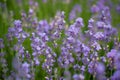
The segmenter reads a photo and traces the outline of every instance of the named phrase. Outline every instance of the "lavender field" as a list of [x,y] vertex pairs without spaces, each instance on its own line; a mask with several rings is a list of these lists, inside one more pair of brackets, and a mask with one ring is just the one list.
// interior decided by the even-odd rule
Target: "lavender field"
[[0,80],[120,80],[120,0],[0,0]]

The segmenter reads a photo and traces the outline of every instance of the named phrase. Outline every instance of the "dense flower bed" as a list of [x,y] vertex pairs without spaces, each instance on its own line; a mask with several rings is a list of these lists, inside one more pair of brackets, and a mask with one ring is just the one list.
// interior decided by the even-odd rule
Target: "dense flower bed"
[[[57,12],[55,17],[48,22],[46,19],[38,21],[38,19],[36,15],[35,14],[35,8],[38,4],[31,5],[35,7],[31,7],[30,8],[28,14],[27,14],[23,12],[21,15],[21,19],[17,20],[14,20],[6,35],[6,40],[0,38],[0,78],[3,80],[120,80],[120,75],[119,77],[120,71],[120,38],[118,34],[119,32],[116,28],[112,26],[110,9],[109,7],[105,5],[105,1],[103,0],[99,0],[95,6],[94,4],[91,8],[92,15],[90,19],[87,21],[89,25],[84,24],[84,21],[82,17],[76,15],[82,12],[80,5],[75,5],[71,11],[69,15],[69,21],[73,22],[72,24],[68,24],[65,20],[65,11],[59,11]],[[45,2],[48,0],[44,0]]]

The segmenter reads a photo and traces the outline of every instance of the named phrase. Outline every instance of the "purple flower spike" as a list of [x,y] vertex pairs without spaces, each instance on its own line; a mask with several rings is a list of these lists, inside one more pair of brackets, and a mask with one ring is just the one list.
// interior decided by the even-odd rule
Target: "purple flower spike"
[[19,32],[23,31],[22,30],[22,22],[19,20],[15,20],[14,22],[15,30]]
[[89,28],[90,29],[94,27],[94,19],[91,18],[89,21],[88,29]]
[[76,37],[79,32],[79,29],[74,26],[76,25],[71,25],[68,30],[68,35],[74,37],[75,35]]
[[69,15],[69,19],[70,21],[75,19],[77,17],[77,13],[80,13],[82,11],[80,5],[76,4],[71,11]]
[[74,80],[84,80],[84,78],[85,78],[83,74],[74,74],[73,77]]
[[97,74],[104,74],[105,70],[105,67],[103,63],[98,63],[96,69]]
[[29,73],[30,71],[29,67],[31,66],[26,62],[25,61],[22,65],[22,68],[27,78],[30,78],[31,77]]
[[92,14],[93,13],[96,13],[100,11],[99,7],[97,5],[93,5],[91,9]]
[[0,49],[4,48],[3,39],[0,38]]
[[114,60],[116,69],[119,70],[120,70],[120,53],[117,53]]
[[111,78],[111,80],[120,80],[120,70],[117,70],[113,75]]
[[105,23],[101,21],[98,21],[96,24],[98,28],[99,29],[103,29],[105,25]]
[[107,57],[110,58],[114,58],[117,52],[117,50],[113,49],[111,51],[107,53]]
[[99,44],[95,41],[92,45],[92,47],[96,50],[100,50],[101,48],[100,44]]
[[76,21],[76,27],[83,27],[84,26],[83,21],[83,19],[81,18],[77,18]]
[[94,34],[94,38],[97,40],[104,40],[105,38],[105,34],[104,36],[103,32],[98,32]]

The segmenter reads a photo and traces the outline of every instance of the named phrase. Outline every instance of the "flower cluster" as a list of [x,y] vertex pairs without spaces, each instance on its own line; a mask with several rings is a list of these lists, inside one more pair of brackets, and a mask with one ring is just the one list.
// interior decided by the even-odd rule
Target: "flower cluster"
[[[88,25],[84,24],[84,19],[81,17],[77,17],[76,14],[77,12],[81,13],[81,8],[79,5],[75,5],[73,9],[70,14],[70,20],[71,20],[75,19],[74,23],[73,23],[68,26],[65,20],[65,12],[57,12],[57,13],[54,19],[53,19],[49,22],[46,20],[42,20],[38,21],[36,16],[34,12],[35,11],[35,7],[37,7],[37,2],[36,4],[31,0],[30,3],[31,6],[29,10],[28,15],[26,13],[22,13],[22,18],[14,21],[12,26],[14,26],[8,29],[7,37],[8,45],[4,44],[4,40],[0,38],[0,69],[2,69],[2,78],[6,80],[37,80],[36,77],[38,77],[42,80],[42,79],[51,80],[86,80],[90,79],[99,80],[120,80],[119,74],[120,72],[120,40],[118,34],[118,32],[116,28],[112,27],[111,19],[110,10],[108,6],[105,6],[105,1],[103,0],[99,0],[96,5],[93,5],[91,9],[92,15],[90,19],[88,21]],[[10,61],[9,62],[8,57],[12,57]],[[5,50],[9,45],[10,49]],[[43,0],[46,4],[47,0]],[[82,29],[87,28],[86,31]],[[7,52],[11,51],[11,53]]]

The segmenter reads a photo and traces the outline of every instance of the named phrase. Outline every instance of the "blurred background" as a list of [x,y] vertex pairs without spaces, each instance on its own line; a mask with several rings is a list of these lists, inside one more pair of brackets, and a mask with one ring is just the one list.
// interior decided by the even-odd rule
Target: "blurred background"
[[[92,15],[91,8],[91,6],[95,5],[97,0],[0,0],[0,37],[4,37],[8,30],[8,27],[10,27],[14,20],[19,19],[21,19],[21,16],[22,12],[28,13],[30,9],[30,8],[34,8],[35,14],[38,20],[40,20],[44,19],[48,21],[50,21],[55,15],[58,11],[64,11],[65,13],[65,19],[68,25],[69,24],[72,22],[70,20],[77,15],[77,17],[82,17],[84,21],[85,25],[87,25],[88,21]],[[112,23],[113,27],[115,27],[119,29],[120,25],[120,0],[106,0],[106,5],[109,6],[111,13],[112,19]],[[73,10],[75,11],[76,9],[76,15],[73,15]],[[73,17],[70,17],[71,16]]]

